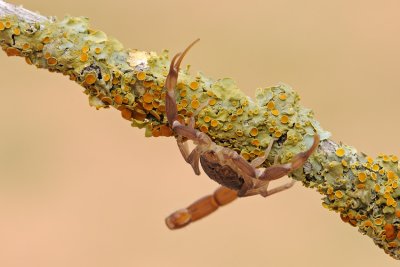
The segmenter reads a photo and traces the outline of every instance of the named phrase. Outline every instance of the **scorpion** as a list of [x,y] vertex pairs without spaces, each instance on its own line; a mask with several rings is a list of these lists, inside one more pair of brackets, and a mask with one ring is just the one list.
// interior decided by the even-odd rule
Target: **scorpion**
[[[320,138],[318,134],[314,134],[314,140],[312,146],[306,151],[296,154],[290,162],[285,164],[277,164],[278,157],[275,157],[275,162],[273,165],[263,169],[259,168],[267,158],[273,146],[273,140],[269,143],[263,156],[255,158],[250,163],[235,151],[231,149],[217,145],[207,134],[195,129],[195,112],[190,118],[188,125],[179,121],[175,94],[180,66],[183,59],[187,53],[199,39],[192,43],[182,52],[176,54],[173,58],[170,64],[170,68],[165,82],[166,96],[165,102],[166,106],[166,114],[169,125],[172,129],[176,137],[178,147],[185,161],[191,165],[196,175],[200,175],[199,163],[203,170],[210,178],[221,185],[213,194],[204,197],[194,202],[186,208],[177,210],[165,219],[167,227],[172,230],[181,228],[214,212],[220,207],[229,203],[240,197],[259,195],[266,197],[290,188],[294,185],[295,181],[289,182],[268,190],[269,182],[283,177],[289,174],[303,165],[319,145]],[[190,152],[187,140],[191,140],[196,147]],[[197,109],[201,110],[204,106]]]

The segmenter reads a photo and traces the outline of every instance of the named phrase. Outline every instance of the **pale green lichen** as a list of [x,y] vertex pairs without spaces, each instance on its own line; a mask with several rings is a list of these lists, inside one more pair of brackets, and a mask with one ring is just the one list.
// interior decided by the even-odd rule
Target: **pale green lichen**
[[[272,164],[275,155],[279,154],[281,162],[288,162],[295,155],[311,146],[315,132],[321,136],[320,148],[313,154],[305,165],[291,174],[293,178],[302,182],[305,186],[315,188],[324,196],[323,207],[339,212],[344,221],[358,227],[360,232],[371,237],[379,247],[396,259],[400,259],[400,198],[398,157],[390,155],[381,155],[375,159],[359,153],[352,147],[336,144],[328,139],[330,134],[322,129],[310,110],[300,106],[298,94],[289,87],[282,84],[273,87],[257,89],[254,101],[243,94],[232,79],[226,78],[214,81],[200,73],[193,77],[187,68],[180,73],[177,89],[177,97],[179,120],[187,120],[192,114],[196,114],[196,128],[210,135],[217,144],[237,150],[245,159],[250,160],[262,154],[270,142],[275,141],[272,152],[265,166]],[[145,136],[172,136],[173,132],[168,125],[165,113],[165,94],[164,85],[169,65],[168,52],[164,51],[159,55],[155,53],[124,49],[118,41],[110,38],[103,32],[89,28],[87,19],[70,17],[60,21],[44,21],[40,23],[26,22],[15,17],[0,17],[0,44],[9,56],[23,56],[29,64],[55,72],[63,73],[84,87],[90,104],[97,108],[114,107],[120,111],[123,118],[129,120],[134,127],[145,128]]]

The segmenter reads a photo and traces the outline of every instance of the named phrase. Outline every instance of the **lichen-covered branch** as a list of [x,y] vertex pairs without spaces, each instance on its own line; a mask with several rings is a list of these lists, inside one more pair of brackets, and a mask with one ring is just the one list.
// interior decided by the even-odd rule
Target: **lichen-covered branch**
[[[324,195],[323,206],[340,213],[342,220],[358,228],[360,232],[372,238],[376,244],[396,259],[400,259],[400,192],[398,185],[400,173],[397,156],[391,155],[380,155],[375,159],[361,153],[349,146],[336,143],[328,139],[330,134],[322,129],[314,118],[311,110],[300,106],[298,94],[288,86],[281,84],[273,87],[258,89],[253,100],[240,91],[233,80],[228,78],[213,81],[200,73],[192,77],[187,69],[180,72],[177,93],[177,101],[180,120],[185,121],[196,112],[196,126],[199,130],[208,134],[219,145],[232,148],[249,160],[261,155],[269,143],[276,139],[272,152],[266,164],[272,164],[274,157],[278,154],[282,162],[288,162],[292,157],[310,146],[316,133],[320,134],[321,140],[319,148],[302,168],[291,174],[293,178],[302,182],[305,186],[315,188]],[[84,88],[84,93],[88,95],[90,105],[98,109],[112,106],[120,111],[123,118],[129,121],[133,127],[144,128],[146,137],[173,136],[165,115],[165,95],[164,84],[169,65],[168,52],[164,51],[160,54],[124,48],[117,40],[108,37],[104,32],[90,28],[86,18],[76,17],[67,17],[62,20],[50,19],[0,1],[0,44],[8,56],[23,56],[26,62],[37,67],[64,74]]]

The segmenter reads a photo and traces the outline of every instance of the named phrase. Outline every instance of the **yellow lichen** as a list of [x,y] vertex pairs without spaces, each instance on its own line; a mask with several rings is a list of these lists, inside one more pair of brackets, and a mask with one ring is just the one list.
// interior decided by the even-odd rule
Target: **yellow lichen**
[[366,173],[362,172],[361,171],[358,175],[358,180],[363,183],[366,181],[367,177]]
[[339,157],[343,157],[345,154],[345,150],[342,148],[338,148],[335,153],[337,153],[335,154]]
[[335,192],[335,196],[340,199],[343,198],[344,195],[342,191],[338,190],[336,191]]
[[136,74],[138,80],[141,81],[145,80],[146,76],[146,73],[142,71],[140,72],[138,72],[137,75]]

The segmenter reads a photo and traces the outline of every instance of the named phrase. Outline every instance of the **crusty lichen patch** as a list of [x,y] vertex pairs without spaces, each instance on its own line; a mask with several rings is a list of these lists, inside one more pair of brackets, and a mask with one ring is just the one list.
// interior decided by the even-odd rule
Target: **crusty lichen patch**
[[[310,110],[300,106],[298,94],[285,84],[257,89],[254,100],[244,95],[231,78],[225,78],[214,81],[199,73],[193,77],[186,68],[180,72],[177,90],[177,100],[179,120],[188,121],[191,115],[195,115],[197,129],[210,135],[217,144],[237,150],[248,161],[262,155],[269,143],[274,142],[273,150],[266,164],[271,164],[278,153],[281,163],[290,161],[294,155],[307,149],[313,143],[313,137],[317,132],[321,138],[321,143],[319,148],[302,168],[292,173],[293,178],[302,182],[305,186],[315,188],[324,196],[323,207],[339,212],[342,220],[359,228],[360,232],[369,236],[392,257],[400,260],[400,199],[398,158],[393,155],[380,155],[374,159],[358,152],[353,148],[345,145],[338,145],[328,139],[330,134],[322,129]],[[173,132],[168,125],[165,113],[165,94],[164,85],[169,66],[168,50],[159,54],[131,49],[124,49],[121,43],[109,37],[103,32],[89,28],[88,22],[86,18],[67,17],[61,21],[34,23],[27,23],[10,16],[0,18],[0,43],[3,50],[10,56],[23,56],[27,63],[54,72],[62,73],[85,88],[84,93],[88,95],[90,105],[98,109],[112,106],[120,111],[122,117],[127,120],[135,127],[145,128],[145,136],[172,136]]]

